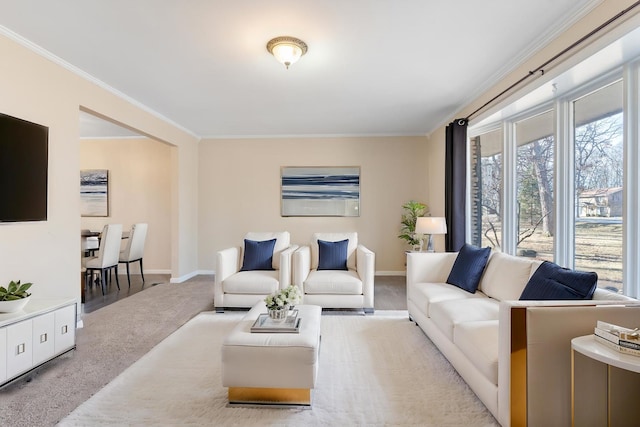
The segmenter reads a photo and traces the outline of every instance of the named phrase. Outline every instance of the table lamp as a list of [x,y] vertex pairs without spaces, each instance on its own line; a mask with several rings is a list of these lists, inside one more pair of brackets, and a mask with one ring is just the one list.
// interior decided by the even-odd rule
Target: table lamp
[[[429,235],[428,240],[427,248],[427,252],[434,252],[432,235],[437,234],[446,234],[447,230],[446,221],[444,217],[418,217],[416,221],[415,233],[418,234]],[[420,250],[422,251],[422,240]]]

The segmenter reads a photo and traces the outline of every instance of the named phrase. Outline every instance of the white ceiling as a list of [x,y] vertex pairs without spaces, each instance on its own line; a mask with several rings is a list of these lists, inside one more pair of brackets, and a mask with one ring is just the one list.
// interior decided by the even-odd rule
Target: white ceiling
[[[90,0],[0,0],[0,32],[39,48],[200,137],[244,137],[342,135],[426,135],[450,119],[452,115],[548,40],[600,0],[469,0],[447,1],[425,0],[292,0],[266,1],[244,0]],[[285,34],[300,38],[308,44],[309,52],[287,70],[265,50],[268,39]]]

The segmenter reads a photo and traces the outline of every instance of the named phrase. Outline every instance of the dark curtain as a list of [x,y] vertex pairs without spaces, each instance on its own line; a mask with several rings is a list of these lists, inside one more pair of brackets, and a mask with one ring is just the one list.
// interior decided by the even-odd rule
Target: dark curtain
[[447,233],[445,237],[445,248],[447,252],[456,252],[465,244],[465,205],[466,183],[466,163],[467,119],[456,119],[446,127],[445,185],[445,216],[447,224]]

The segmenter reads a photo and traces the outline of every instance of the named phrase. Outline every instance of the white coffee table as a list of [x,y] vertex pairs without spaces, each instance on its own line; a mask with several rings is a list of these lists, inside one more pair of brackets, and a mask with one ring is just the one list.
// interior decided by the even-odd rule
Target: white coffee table
[[321,307],[313,305],[296,305],[300,319],[300,328],[298,333],[251,333],[251,327],[259,315],[267,312],[266,306],[261,302],[254,306],[224,340],[221,351],[222,361],[222,385],[228,388],[228,397],[230,405],[239,404],[289,406],[311,406],[311,391],[315,386],[318,370],[319,358]]

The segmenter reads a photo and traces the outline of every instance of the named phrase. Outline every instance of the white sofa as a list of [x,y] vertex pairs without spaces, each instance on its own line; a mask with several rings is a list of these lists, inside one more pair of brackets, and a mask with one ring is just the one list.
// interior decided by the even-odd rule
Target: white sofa
[[217,252],[216,257],[216,270],[214,286],[214,305],[217,312],[223,312],[225,307],[242,308],[250,308],[276,290],[285,288],[291,284],[291,256],[298,246],[290,244],[290,232],[284,231],[280,232],[250,232],[245,235],[244,240],[261,241],[276,239],[272,257],[272,270],[262,270],[240,271],[243,265],[244,245],[225,249]]
[[593,300],[569,301],[518,301],[524,287],[541,262],[534,260],[492,252],[483,274],[477,291],[472,294],[446,282],[458,253],[408,253],[407,258],[407,302],[409,315],[441,351],[502,426],[571,426],[571,365],[570,338],[591,334],[597,319],[622,325],[637,326],[640,310],[637,300],[596,288]]
[[[314,233],[310,246],[302,246],[293,253],[293,284],[300,288],[304,304],[318,305],[324,308],[362,308],[367,313],[374,313],[374,294],[375,254],[364,246],[358,243],[358,236],[356,232],[348,233]],[[318,240],[329,242],[337,242],[348,239],[346,266],[347,270],[319,270],[319,247]]]

